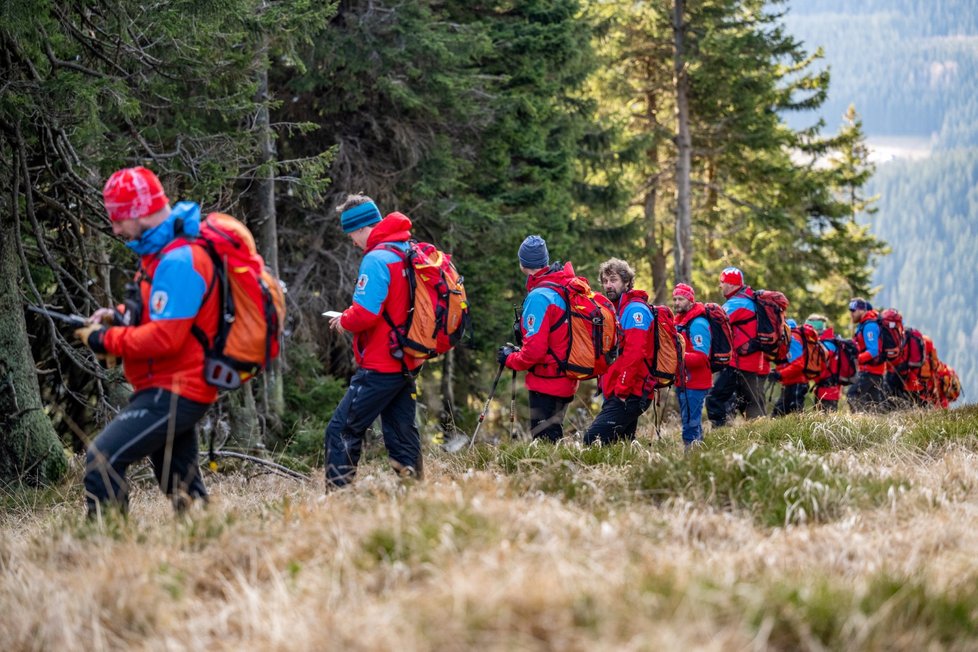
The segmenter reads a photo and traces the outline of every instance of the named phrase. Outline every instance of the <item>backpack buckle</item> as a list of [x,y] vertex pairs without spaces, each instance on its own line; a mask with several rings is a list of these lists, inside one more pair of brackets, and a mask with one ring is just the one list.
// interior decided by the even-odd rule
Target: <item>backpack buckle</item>
[[236,389],[242,385],[241,377],[238,371],[223,361],[215,358],[206,358],[204,372],[206,382],[211,385],[222,389],[231,390]]

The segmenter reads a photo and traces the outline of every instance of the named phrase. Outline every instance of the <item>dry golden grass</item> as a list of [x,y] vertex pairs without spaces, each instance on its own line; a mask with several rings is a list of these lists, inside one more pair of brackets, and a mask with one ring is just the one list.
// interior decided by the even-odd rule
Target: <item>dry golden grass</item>
[[[975,437],[946,440],[937,425],[932,444],[912,442],[903,434],[928,418],[836,419],[802,422],[817,439],[763,443],[780,424],[747,425],[703,451],[720,462],[758,446],[792,452],[829,439],[818,459],[857,483],[869,477],[891,483],[872,504],[853,502],[833,517],[773,527],[748,509],[723,507],[685,491],[652,500],[633,485],[637,467],[657,464],[692,465],[667,429],[665,440],[622,452],[623,463],[589,464],[557,458],[552,451],[512,471],[495,459],[503,455],[536,455],[532,448],[484,450],[482,456],[429,455],[426,482],[402,487],[379,460],[366,463],[354,487],[324,496],[319,473],[307,485],[269,476],[218,475],[209,479],[213,504],[179,521],[153,486],[137,487],[129,521],[92,526],[83,522],[78,488],[63,490],[62,501],[22,498],[3,514],[0,532],[0,638],[4,650],[201,649],[308,650],[554,650],[975,649],[978,645],[978,505]],[[573,498],[548,471],[567,467],[576,484]]]

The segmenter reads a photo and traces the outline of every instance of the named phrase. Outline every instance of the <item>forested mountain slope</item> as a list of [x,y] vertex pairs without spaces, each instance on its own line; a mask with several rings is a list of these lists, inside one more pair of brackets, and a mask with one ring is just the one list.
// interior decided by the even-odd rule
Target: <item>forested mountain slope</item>
[[870,140],[896,136],[914,136],[929,144],[931,156],[922,160],[881,160],[869,192],[879,194],[878,213],[867,218],[875,234],[888,242],[893,253],[879,261],[873,280],[881,288],[874,302],[901,309],[907,321],[932,336],[942,357],[958,370],[964,387],[963,402],[978,400],[978,334],[976,328],[978,289],[974,272],[978,240],[976,186],[978,179],[978,24],[978,7],[971,1],[876,0],[854,3],[837,0],[794,0],[785,19],[788,29],[810,49],[821,46],[832,74],[828,99],[816,115],[789,116],[788,120],[799,125],[822,117],[831,129],[849,105],[854,103]]

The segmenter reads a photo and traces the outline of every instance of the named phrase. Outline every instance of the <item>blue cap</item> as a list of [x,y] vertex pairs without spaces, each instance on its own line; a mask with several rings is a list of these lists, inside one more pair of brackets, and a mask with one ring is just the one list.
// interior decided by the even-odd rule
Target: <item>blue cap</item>
[[850,301],[849,307],[849,311],[862,310],[869,311],[873,309],[871,304],[867,301],[861,298],[856,298]]
[[797,324],[796,320],[790,318],[785,320],[788,327],[793,329],[797,328]]
[[378,208],[372,200],[349,208],[342,212],[340,218],[342,230],[346,233],[350,233],[366,226],[370,226],[381,221],[382,217]]
[[519,248],[518,255],[519,261],[522,266],[528,269],[539,269],[549,266],[549,255],[545,241],[540,235],[531,235],[527,236]]

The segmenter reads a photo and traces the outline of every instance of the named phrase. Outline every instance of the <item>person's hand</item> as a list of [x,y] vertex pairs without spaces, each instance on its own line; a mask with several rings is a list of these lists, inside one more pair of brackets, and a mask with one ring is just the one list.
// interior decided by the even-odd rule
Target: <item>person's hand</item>
[[94,352],[102,360],[107,352],[104,343],[104,338],[107,328],[101,324],[97,323],[93,323],[85,326],[74,331],[75,337]]
[[767,379],[772,382],[780,382],[782,378],[781,372],[775,370],[768,373]]
[[330,319],[329,324],[330,329],[340,333],[346,332],[340,322],[343,315],[339,315]]
[[[74,331],[74,336],[86,346],[94,349],[90,341],[93,333],[104,330],[104,327],[99,322],[92,322],[90,317],[90,323],[87,325]],[[104,353],[104,347],[102,351]]]
[[113,325],[116,321],[117,311],[111,308],[98,308],[88,319],[88,323],[95,325],[101,324],[106,325]]
[[500,347],[497,352],[497,360],[500,365],[505,365],[507,360],[510,355],[518,351],[520,349],[510,344],[507,344]]

